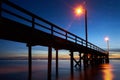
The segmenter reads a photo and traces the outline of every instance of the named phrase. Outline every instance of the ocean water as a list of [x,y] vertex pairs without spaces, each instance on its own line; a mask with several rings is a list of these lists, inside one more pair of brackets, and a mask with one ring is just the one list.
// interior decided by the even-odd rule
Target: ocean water
[[[120,80],[120,60],[110,60],[110,63],[108,64],[103,64],[98,66],[92,67],[88,67],[85,71],[83,68],[79,69],[78,68],[74,68],[74,74],[72,78],[71,79],[70,68],[70,61],[68,60],[59,60],[59,69],[58,78],[57,80]],[[0,80],[28,80],[28,64],[27,60],[0,60]],[[48,64],[47,60],[33,60],[32,63],[32,80],[45,80],[49,79],[47,77],[48,72],[47,74],[47,62]],[[53,59],[52,64],[52,80],[56,80],[55,61]]]

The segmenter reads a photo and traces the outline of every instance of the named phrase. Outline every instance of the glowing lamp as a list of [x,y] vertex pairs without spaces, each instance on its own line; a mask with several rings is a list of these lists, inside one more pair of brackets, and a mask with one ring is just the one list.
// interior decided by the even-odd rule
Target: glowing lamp
[[107,37],[105,37],[105,41],[108,41],[110,39]]
[[78,17],[79,16],[84,13],[84,10],[82,6],[78,6],[80,7],[76,7],[75,9],[75,13]]

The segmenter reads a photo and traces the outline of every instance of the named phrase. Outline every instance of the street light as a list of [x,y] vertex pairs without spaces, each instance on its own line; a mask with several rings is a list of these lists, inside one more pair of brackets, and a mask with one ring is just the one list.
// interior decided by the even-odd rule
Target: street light
[[107,51],[109,55],[109,38],[107,37],[105,37],[105,41],[107,42]]
[[75,6],[74,13],[77,15],[75,16],[79,16],[83,14],[84,12],[84,8],[81,6],[77,6],[76,8]]
[[107,57],[106,62],[109,63],[109,39],[110,38],[106,37],[104,38],[107,43]]
[[88,44],[88,37],[87,24],[87,9],[83,8],[82,6],[78,6],[77,8],[76,6],[74,13],[75,11],[76,16],[79,16],[83,14],[85,15],[84,19],[85,17],[84,21],[85,19],[85,34],[86,44],[86,48],[88,46],[87,42]]
[[88,54],[87,50],[88,44],[88,38],[87,25],[87,9],[82,7],[83,6],[79,6],[75,8],[75,12],[76,16],[79,16],[83,14],[84,12],[84,16],[85,20],[84,18],[85,22],[85,33],[86,45],[86,51],[84,55],[84,69],[88,64]]

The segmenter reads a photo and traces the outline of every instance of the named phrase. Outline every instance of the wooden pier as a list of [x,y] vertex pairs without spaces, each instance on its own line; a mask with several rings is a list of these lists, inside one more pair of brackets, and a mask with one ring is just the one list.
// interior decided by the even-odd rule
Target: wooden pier
[[[80,67],[80,69],[82,64],[81,60],[83,60],[84,68],[87,68],[87,66],[92,65],[96,65],[104,63],[109,62],[108,52],[95,45],[89,42],[85,42],[87,41],[74,34],[67,31],[52,23],[26,10],[7,0],[0,0],[0,39],[8,40],[13,41],[19,42],[21,43],[25,43],[28,48],[28,67],[29,75],[28,80],[32,80],[32,46],[41,45],[39,46],[44,46],[48,47],[48,80],[51,80],[51,76],[52,56],[52,49],[55,49],[56,51],[56,79],[58,76],[58,55],[59,50],[69,50],[70,52],[70,61],[71,73],[73,76],[74,70],[74,66],[76,67]],[[79,61],[75,60],[74,56],[74,52],[78,52],[79,54]],[[11,10],[3,6],[3,4],[13,8],[15,10]],[[17,10],[22,14],[17,13],[16,9]],[[28,17],[30,18],[26,17],[26,16],[30,16]],[[83,56],[80,55],[83,54]],[[87,48],[86,46],[87,43]],[[75,62],[76,64],[73,63]],[[27,15],[25,16],[23,15]],[[8,15],[5,15],[6,14]]]

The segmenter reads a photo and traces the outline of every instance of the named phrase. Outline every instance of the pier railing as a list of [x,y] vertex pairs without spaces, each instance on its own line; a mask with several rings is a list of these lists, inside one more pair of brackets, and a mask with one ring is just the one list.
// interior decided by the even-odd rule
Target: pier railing
[[[40,17],[39,17],[36,15],[28,11],[23,8],[22,8],[15,4],[7,0],[0,0],[1,1],[0,4],[0,14],[1,18],[6,18],[20,23],[31,27],[35,29],[37,29],[50,34],[54,36],[60,37],[60,38],[74,42],[76,44],[83,45],[81,46],[86,46],[86,40],[83,39],[79,37],[74,34],[67,31],[68,30],[63,29],[56,25]],[[95,50],[100,52],[105,53],[106,51],[93,44],[89,42],[87,42],[88,48]]]

